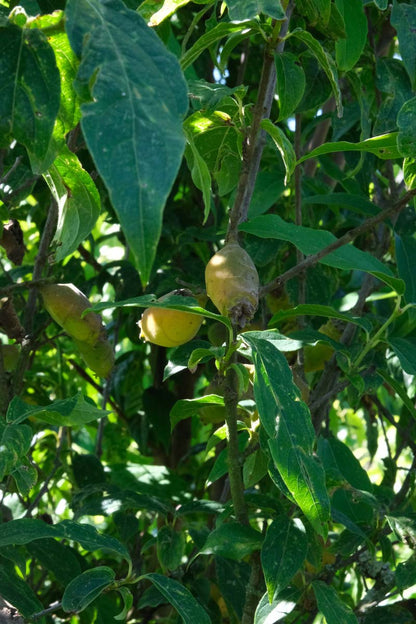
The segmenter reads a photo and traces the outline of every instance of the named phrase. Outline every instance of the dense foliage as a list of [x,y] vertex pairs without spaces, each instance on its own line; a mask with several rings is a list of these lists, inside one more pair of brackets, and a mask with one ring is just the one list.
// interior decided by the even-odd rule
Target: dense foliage
[[[405,624],[416,620],[415,496],[416,438],[416,247],[415,234],[416,118],[415,4],[396,0],[144,0],[21,0],[0,0],[0,464],[0,596],[29,622],[98,624],[158,622],[272,624]],[[249,254],[227,264],[227,273],[208,271],[210,300],[205,295],[205,266],[224,245],[238,243]],[[181,327],[182,318],[192,319],[190,329]],[[155,318],[164,324],[153,335]]]

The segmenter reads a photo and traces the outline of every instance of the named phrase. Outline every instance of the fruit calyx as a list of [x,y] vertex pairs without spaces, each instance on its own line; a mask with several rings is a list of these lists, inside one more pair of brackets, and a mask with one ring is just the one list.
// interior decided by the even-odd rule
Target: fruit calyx
[[233,241],[228,243],[210,259],[205,271],[206,290],[208,295],[222,315],[229,317],[234,325],[242,328],[252,319],[258,306],[259,292],[259,277],[255,266],[249,254],[237,242]]

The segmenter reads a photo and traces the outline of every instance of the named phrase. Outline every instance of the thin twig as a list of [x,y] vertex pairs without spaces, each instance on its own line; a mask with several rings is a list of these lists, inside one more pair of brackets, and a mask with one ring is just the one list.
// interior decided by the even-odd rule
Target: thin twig
[[252,123],[244,146],[243,161],[234,203],[230,213],[226,241],[236,241],[238,237],[238,225],[247,220],[248,211],[255,185],[261,158],[265,144],[265,133],[261,129],[262,120],[269,117],[275,93],[276,81],[276,73],[274,57],[275,52],[282,53],[285,43],[284,38],[287,32],[291,13],[293,8],[290,2],[286,12],[286,20],[281,23],[277,38],[278,43],[267,46],[265,52],[257,99],[253,112]]
[[382,222],[392,215],[397,214],[404,209],[411,199],[416,196],[416,189],[412,189],[405,194],[399,201],[382,211],[377,215],[371,217],[358,226],[345,233],[344,235],[318,252],[307,257],[301,262],[273,280],[261,288],[259,296],[263,296],[281,286],[286,282],[319,262],[324,257],[354,240],[354,239],[372,229],[376,225]]

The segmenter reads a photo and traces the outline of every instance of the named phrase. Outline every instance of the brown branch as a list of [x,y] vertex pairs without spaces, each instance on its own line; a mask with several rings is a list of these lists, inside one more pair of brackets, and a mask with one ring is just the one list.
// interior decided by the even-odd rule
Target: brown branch
[[347,232],[341,237],[318,252],[307,257],[301,262],[293,267],[264,286],[260,290],[261,297],[277,288],[281,287],[284,283],[316,264],[323,258],[332,252],[349,243],[362,234],[370,230],[376,225],[382,222],[389,217],[400,212],[416,194],[416,189],[412,189],[405,194],[399,201],[379,213],[379,214],[369,218],[360,225]]
[[290,2],[286,12],[286,20],[281,23],[278,33],[273,41],[265,49],[261,78],[260,79],[257,100],[253,112],[252,124],[243,147],[243,162],[234,203],[230,213],[227,233],[226,242],[238,240],[238,225],[247,220],[248,209],[251,201],[262,155],[266,140],[266,133],[260,129],[262,120],[269,117],[275,93],[276,81],[276,74],[274,58],[274,53],[282,52],[284,48],[284,38],[287,32],[293,7]]

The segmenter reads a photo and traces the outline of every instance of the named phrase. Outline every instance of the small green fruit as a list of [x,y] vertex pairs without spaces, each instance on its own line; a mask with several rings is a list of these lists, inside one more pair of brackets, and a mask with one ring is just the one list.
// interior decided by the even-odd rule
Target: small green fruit
[[[138,323],[141,331],[140,336],[143,339],[154,344],[165,347],[177,347],[190,341],[197,333],[203,321],[203,316],[187,312],[165,308],[153,307],[149,307],[143,313],[141,319]],[[185,294],[180,291],[175,291],[160,298],[159,302],[173,294]],[[206,297],[198,299],[201,306],[206,302]]]
[[112,345],[106,338],[102,336],[97,341],[95,345],[91,345],[87,343],[73,339],[86,365],[99,376],[104,378],[108,378],[114,366],[114,351]]
[[45,308],[56,322],[64,329],[67,334],[76,340],[86,343],[93,346],[104,332],[104,327],[100,316],[93,312],[89,312],[83,316],[82,315],[85,310],[91,307],[91,304],[87,297],[77,288],[72,284],[47,284],[39,288],[42,295]]
[[237,242],[231,242],[226,245],[210,259],[205,272],[206,289],[208,295],[222,315],[229,317],[234,324],[243,327],[251,320],[258,306],[259,290],[259,278],[255,265],[247,252]]

